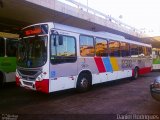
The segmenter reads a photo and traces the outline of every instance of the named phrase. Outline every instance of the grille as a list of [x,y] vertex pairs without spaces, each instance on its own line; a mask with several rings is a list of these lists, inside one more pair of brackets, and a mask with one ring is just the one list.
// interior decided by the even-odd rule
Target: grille
[[[28,69],[19,69],[21,68],[17,69],[18,73],[19,73],[23,80],[28,81],[35,81],[38,76],[39,75],[43,72],[42,71],[41,69],[36,69],[32,70]],[[29,85],[29,82],[28,83]],[[26,84],[27,84],[27,83],[26,82]]]
[[23,69],[17,69],[19,74],[24,77],[27,77],[25,76],[29,77],[28,76],[34,78],[41,74],[42,70],[40,69],[33,70]]
[[23,84],[30,86],[32,86],[32,82],[29,82],[23,81]]
[[27,75],[32,76],[36,75],[38,71],[28,70],[19,70],[20,73],[24,75]]
[[32,77],[22,76],[22,79],[29,81],[35,81],[36,78]]

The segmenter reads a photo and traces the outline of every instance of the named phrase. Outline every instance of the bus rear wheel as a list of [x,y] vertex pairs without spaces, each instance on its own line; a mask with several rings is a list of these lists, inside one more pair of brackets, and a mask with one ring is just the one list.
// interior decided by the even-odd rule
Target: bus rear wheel
[[0,88],[2,88],[4,84],[4,76],[2,72],[0,72]]
[[76,87],[78,92],[83,92],[88,91],[91,86],[91,80],[90,76],[84,73],[82,73],[78,78],[77,82],[77,86]]
[[138,72],[138,68],[136,67],[133,72],[134,72],[132,78],[134,80],[136,80],[137,79],[139,75]]

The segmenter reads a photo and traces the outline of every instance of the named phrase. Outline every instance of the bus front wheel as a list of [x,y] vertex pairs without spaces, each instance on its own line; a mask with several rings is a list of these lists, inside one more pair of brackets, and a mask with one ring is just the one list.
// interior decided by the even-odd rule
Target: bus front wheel
[[76,87],[78,92],[84,92],[88,90],[89,90],[89,89],[91,86],[91,80],[90,76],[84,73],[82,73],[78,78],[77,83],[77,87]]

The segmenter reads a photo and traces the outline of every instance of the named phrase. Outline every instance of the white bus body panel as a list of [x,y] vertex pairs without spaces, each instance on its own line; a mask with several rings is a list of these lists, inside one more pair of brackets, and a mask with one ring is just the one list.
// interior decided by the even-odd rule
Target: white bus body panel
[[5,75],[5,82],[15,82],[15,72],[12,72],[8,73],[4,73]]
[[152,65],[153,67],[152,68],[153,70],[157,70],[160,69],[160,64],[154,64]]

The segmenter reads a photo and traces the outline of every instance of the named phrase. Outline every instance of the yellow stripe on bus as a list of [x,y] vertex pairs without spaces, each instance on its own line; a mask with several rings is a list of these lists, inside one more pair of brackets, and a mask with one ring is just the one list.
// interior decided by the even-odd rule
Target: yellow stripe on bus
[[18,34],[14,34],[10,33],[0,32],[0,37],[9,38],[19,38],[19,35]]
[[114,57],[110,57],[110,61],[112,66],[113,71],[118,71],[119,69],[118,62],[116,58]]

